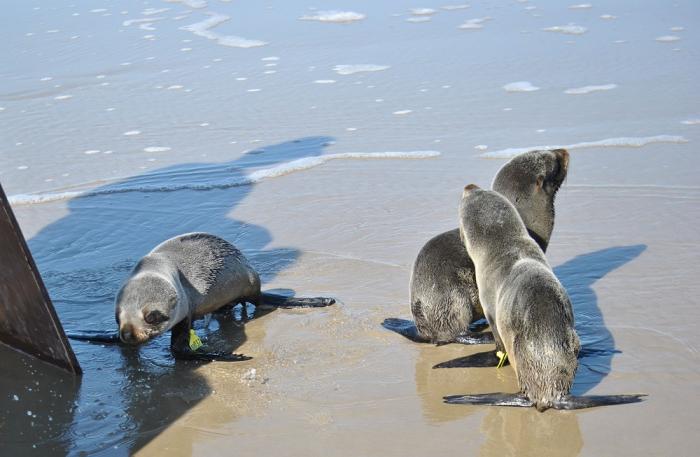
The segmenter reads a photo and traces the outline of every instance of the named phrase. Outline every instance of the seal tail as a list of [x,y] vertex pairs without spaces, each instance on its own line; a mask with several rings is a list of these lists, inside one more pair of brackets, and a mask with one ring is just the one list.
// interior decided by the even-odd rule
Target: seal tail
[[[574,410],[594,407],[624,404],[641,402],[647,394],[631,394],[629,395],[604,395],[582,396],[567,395],[562,398],[553,402],[552,408],[559,410]],[[443,397],[444,403],[451,404],[474,405],[500,406],[519,407],[530,407],[536,405],[523,394],[519,393],[515,394],[501,393],[489,393],[487,394],[459,395],[455,395]]]
[[307,308],[324,307],[332,305],[336,302],[334,298],[320,297],[288,297],[281,295],[265,292],[261,292],[261,299],[262,303],[271,306],[281,308]]

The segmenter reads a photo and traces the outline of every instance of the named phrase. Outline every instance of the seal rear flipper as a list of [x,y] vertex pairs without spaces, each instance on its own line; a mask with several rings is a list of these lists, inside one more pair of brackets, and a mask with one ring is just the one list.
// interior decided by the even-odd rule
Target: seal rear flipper
[[534,405],[527,397],[522,394],[502,393],[489,393],[485,394],[461,395],[444,396],[443,398],[444,403],[451,404],[474,405],[501,406],[520,407],[530,407]]
[[108,332],[96,331],[86,330],[88,331],[68,332],[67,331],[66,335],[69,339],[99,343],[111,343],[115,344],[120,342],[120,340],[118,332]]
[[381,325],[386,329],[397,333],[412,341],[420,343],[429,343],[430,341],[419,334],[418,330],[413,321],[396,318],[386,318]]
[[484,318],[483,318],[476,320],[469,325],[469,331],[474,332],[480,332],[489,327],[488,319]]
[[280,308],[299,308],[324,307],[332,305],[336,302],[334,298],[322,297],[288,297],[281,295],[264,292],[261,295],[261,302],[263,304]]
[[602,406],[616,405],[641,402],[647,394],[629,394],[625,395],[601,395],[581,396],[567,395],[553,403],[552,408],[560,410],[574,410]]
[[467,356],[454,359],[437,364],[432,368],[462,368],[485,367],[498,367],[500,359],[497,355],[496,351],[487,351],[478,353]]
[[469,331],[456,336],[452,342],[460,344],[468,345],[489,344],[493,344],[495,341],[492,333],[490,332],[476,333],[478,332]]

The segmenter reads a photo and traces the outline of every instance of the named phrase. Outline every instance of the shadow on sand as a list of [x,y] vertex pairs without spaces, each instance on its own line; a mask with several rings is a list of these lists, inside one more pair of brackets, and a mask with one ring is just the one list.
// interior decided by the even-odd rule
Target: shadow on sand
[[607,248],[578,256],[555,268],[554,272],[566,289],[572,301],[575,317],[575,327],[581,341],[582,349],[572,393],[576,395],[583,395],[600,383],[610,371],[612,358],[616,352],[614,338],[605,325],[604,318],[599,306],[597,297],[593,289],[593,284],[606,275],[636,258],[646,249],[646,245],[633,245]]
[[[69,214],[45,228],[28,242],[62,321],[67,331],[115,329],[113,302],[117,290],[139,258],[165,239],[185,232],[204,231],[220,235],[240,248],[260,274],[263,285],[298,259],[299,252],[292,248],[265,249],[273,238],[266,228],[230,218],[229,214],[252,192],[255,184],[245,184],[251,172],[301,158],[321,155],[331,137],[309,137],[265,147],[227,163],[191,163],[156,170],[101,187],[68,202]],[[59,431],[56,444],[43,446],[44,455],[62,455],[79,451],[91,454],[103,452],[134,454],[164,429],[209,395],[212,390],[205,378],[195,370],[197,363],[174,361],[169,354],[169,334],[156,339],[138,350],[73,341],[74,349],[85,373],[79,387],[60,395],[47,392],[45,400],[61,403],[58,409],[65,412],[52,417],[52,428]],[[210,339],[219,349],[235,351],[246,339],[243,321],[224,317],[210,334]],[[30,449],[34,437],[15,441],[7,451],[14,456]],[[13,382],[18,386],[31,386],[37,376],[21,372]],[[0,407],[13,399],[0,399]],[[258,309],[257,316],[266,312]]]

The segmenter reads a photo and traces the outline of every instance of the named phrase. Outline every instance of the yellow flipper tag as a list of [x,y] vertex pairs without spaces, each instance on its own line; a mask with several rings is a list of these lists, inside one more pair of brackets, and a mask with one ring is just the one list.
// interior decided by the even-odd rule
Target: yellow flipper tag
[[196,351],[197,350],[203,346],[203,344],[201,340],[197,335],[194,330],[195,329],[190,329],[189,338],[189,346],[192,351]]
[[497,351],[497,353],[496,354],[499,359],[499,361],[497,367],[498,368],[502,368],[508,357],[506,352],[501,351]]

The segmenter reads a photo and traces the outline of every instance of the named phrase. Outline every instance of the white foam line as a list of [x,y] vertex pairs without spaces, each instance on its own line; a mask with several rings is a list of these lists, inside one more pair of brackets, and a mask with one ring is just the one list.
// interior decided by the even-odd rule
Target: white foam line
[[148,17],[150,18],[145,18],[131,19],[123,21],[122,24],[123,26],[128,27],[134,24],[139,24],[139,29],[151,31],[156,30],[150,25],[154,22],[160,21],[166,18],[162,17]]
[[207,13],[210,17],[202,21],[182,27],[179,29],[188,31],[198,36],[216,41],[218,44],[231,47],[246,48],[265,46],[267,42],[256,40],[252,40],[236,36],[226,35],[222,35],[209,30],[229,20],[231,17],[218,13]]
[[19,194],[11,196],[8,199],[11,205],[23,205],[38,204],[84,197],[133,192],[163,192],[185,190],[202,190],[223,189],[254,184],[269,179],[313,168],[333,160],[346,159],[422,159],[440,156],[440,151],[427,151],[373,152],[368,153],[360,152],[339,153],[301,158],[271,167],[258,170],[245,176],[237,177],[225,182],[215,183],[198,183],[138,185],[77,191],[55,192],[32,194]]
[[363,64],[352,64],[350,65],[335,65],[333,68],[334,71],[340,75],[351,75],[356,73],[384,71],[391,67],[387,65]]
[[606,84],[604,85],[595,85],[585,86],[577,88],[573,88],[565,90],[564,93],[574,95],[588,94],[589,93],[599,91],[606,91],[611,90],[617,88],[617,84]]
[[490,158],[511,158],[519,154],[530,151],[535,150],[560,149],[561,148],[568,150],[601,147],[642,147],[649,144],[660,143],[686,143],[689,141],[682,136],[662,135],[657,136],[643,137],[620,137],[588,142],[584,142],[567,145],[550,145],[536,146],[521,148],[511,148],[483,153],[479,157]]

